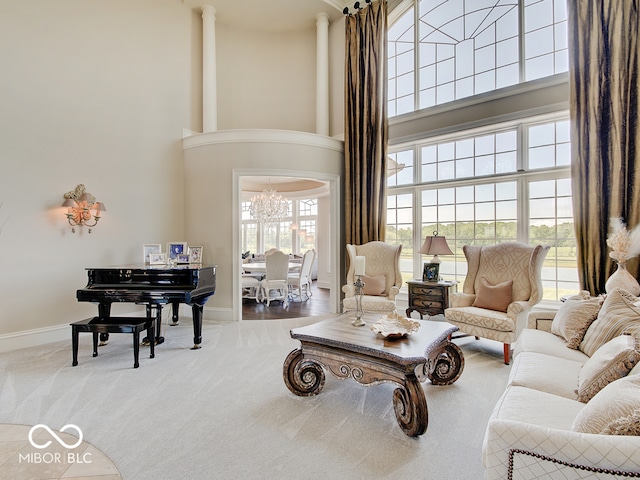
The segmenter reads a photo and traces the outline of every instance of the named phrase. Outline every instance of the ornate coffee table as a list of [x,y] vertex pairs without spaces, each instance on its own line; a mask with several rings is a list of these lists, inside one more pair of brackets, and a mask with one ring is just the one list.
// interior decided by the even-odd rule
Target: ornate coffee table
[[464,367],[464,357],[459,347],[448,340],[449,336],[459,328],[446,322],[419,320],[420,326],[418,331],[409,336],[395,339],[385,338],[371,331],[370,326],[380,315],[370,315],[363,317],[367,325],[358,327],[352,325],[352,316],[344,314],[308,326],[292,329],[290,333],[292,338],[301,341],[301,347],[292,351],[285,360],[283,367],[284,382],[291,392],[299,396],[311,396],[320,393],[325,383],[324,368],[340,379],[352,378],[361,385],[369,386],[386,382],[398,385],[393,394],[394,411],[399,425],[407,436],[419,436],[426,431],[428,423],[428,411],[424,391],[420,383],[428,378],[434,385],[450,385],[458,379]]

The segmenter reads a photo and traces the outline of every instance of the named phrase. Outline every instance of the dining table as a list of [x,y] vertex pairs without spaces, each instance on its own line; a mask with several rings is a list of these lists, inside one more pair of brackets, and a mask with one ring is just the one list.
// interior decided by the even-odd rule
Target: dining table
[[[247,273],[266,273],[266,262],[252,262],[250,263],[246,263],[242,264],[242,269]],[[301,268],[301,263],[289,262],[288,266],[289,272],[295,272]]]

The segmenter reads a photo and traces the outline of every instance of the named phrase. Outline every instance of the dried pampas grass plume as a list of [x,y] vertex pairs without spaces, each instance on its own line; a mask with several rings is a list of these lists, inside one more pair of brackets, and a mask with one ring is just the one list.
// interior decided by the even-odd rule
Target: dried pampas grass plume
[[606,243],[612,250],[609,254],[611,258],[622,264],[640,254],[640,225],[638,225],[631,231],[627,230],[626,226],[620,217],[615,217],[610,220],[611,231],[607,239]]

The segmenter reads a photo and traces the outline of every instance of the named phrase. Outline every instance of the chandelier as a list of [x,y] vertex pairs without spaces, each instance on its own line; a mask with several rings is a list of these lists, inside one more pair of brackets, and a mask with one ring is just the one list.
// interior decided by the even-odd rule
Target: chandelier
[[275,190],[269,188],[265,190],[259,195],[252,197],[249,209],[252,218],[256,220],[263,225],[268,227],[276,225],[281,222],[282,218],[289,214],[289,205],[286,199],[277,194]]

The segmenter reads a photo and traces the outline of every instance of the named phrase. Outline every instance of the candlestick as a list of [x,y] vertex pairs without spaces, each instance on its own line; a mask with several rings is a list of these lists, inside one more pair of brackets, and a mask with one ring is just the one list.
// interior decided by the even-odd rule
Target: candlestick
[[[362,319],[363,314],[362,303],[362,289],[365,284],[361,279],[359,274],[355,283],[354,281],[354,285],[356,289],[356,317],[352,323],[352,325],[357,326],[363,326],[366,324]],[[364,257],[355,257],[358,258],[362,258],[364,261]]]
[[355,274],[356,276],[360,276],[365,275],[365,264],[366,258],[363,256],[356,256],[355,259]]

